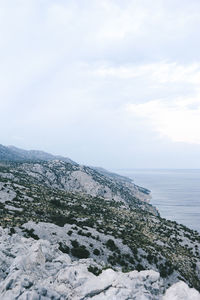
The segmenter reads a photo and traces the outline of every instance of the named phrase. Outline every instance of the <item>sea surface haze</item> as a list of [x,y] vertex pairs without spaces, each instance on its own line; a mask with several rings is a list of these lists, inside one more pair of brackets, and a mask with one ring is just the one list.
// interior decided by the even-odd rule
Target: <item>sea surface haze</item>
[[149,189],[152,195],[151,204],[157,207],[162,217],[172,220],[176,221],[179,223],[183,224],[192,229],[194,229],[200,232],[200,169],[126,169],[122,170],[118,170],[117,173],[124,175],[133,179],[135,184],[142,186]]

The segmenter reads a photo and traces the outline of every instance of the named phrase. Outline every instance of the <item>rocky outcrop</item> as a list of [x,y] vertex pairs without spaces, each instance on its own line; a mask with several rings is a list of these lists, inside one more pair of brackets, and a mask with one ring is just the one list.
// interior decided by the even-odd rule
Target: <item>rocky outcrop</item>
[[30,238],[25,238],[16,234],[10,236],[7,229],[0,228],[0,300],[12,300],[16,299],[21,300],[44,300],[53,299],[62,300],[66,299],[71,300],[91,299],[96,300],[123,300],[127,299],[148,300],[200,300],[200,294],[195,290],[188,287],[185,283],[181,282],[176,283],[166,291],[165,295],[163,295],[162,282],[159,273],[151,270],[138,272],[134,271],[127,273],[117,272],[111,269],[104,270],[98,277],[90,272],[91,265],[98,266],[92,259],[84,259],[77,261],[72,261],[68,255],[61,252],[56,245],[52,244],[46,240],[41,240],[36,241]]

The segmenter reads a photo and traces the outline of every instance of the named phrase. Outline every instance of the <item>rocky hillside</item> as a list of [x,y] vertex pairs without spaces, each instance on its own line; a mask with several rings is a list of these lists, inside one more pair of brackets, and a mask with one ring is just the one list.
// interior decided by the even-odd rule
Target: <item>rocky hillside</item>
[[[133,299],[160,299],[168,287],[181,280],[191,287],[200,290],[200,237],[197,231],[191,230],[180,224],[161,218],[157,210],[149,203],[150,191],[135,185],[131,179],[112,173],[100,168],[93,168],[79,165],[73,162],[61,160],[30,160],[25,159],[15,160],[1,159],[0,164],[0,223],[2,235],[6,241],[0,257],[0,281],[0,291],[5,299],[40,299],[42,287],[47,290],[41,299],[51,299],[51,293],[55,292],[55,299],[87,299],[95,297],[94,299],[104,299],[102,295],[107,299],[109,295],[121,295],[121,290],[115,288],[123,284],[120,280],[132,280],[131,274],[141,280],[141,274],[157,274],[155,288],[153,281],[145,281],[143,285],[139,283],[146,298],[137,296],[138,291],[135,285],[133,289],[124,285],[122,296],[127,293],[127,297],[118,298],[114,296],[110,299]],[[57,275],[64,272],[60,263],[55,262],[52,257],[49,261],[46,255],[45,245],[41,255],[45,256],[44,268],[40,270],[34,267],[30,273],[44,272],[44,274],[29,278],[27,272],[27,265],[16,278],[11,278],[13,270],[11,266],[16,261],[20,260],[20,255],[27,255],[29,246],[20,248],[23,243],[29,243],[32,248],[42,243],[52,249],[51,255],[55,258],[62,253],[67,261],[81,271],[84,264],[85,279],[80,279],[80,288],[76,294],[76,287],[69,283],[69,276],[56,287],[58,282]],[[94,291],[81,283],[92,280],[101,281],[107,269],[111,269],[109,274],[114,274],[113,280],[108,287],[98,288]],[[48,267],[56,272],[51,274],[49,281],[44,278],[47,274]],[[16,291],[20,293],[22,298],[11,297]],[[23,278],[28,279],[28,287],[24,287]],[[186,285],[180,283],[183,289],[189,291]],[[149,272],[137,273],[144,270],[153,270]],[[18,243],[20,250],[14,253],[14,249],[18,249]],[[173,291],[173,286],[167,292]],[[80,289],[87,290],[86,294]],[[70,269],[69,265],[63,265]],[[54,266],[49,264],[53,261]],[[71,294],[73,289],[75,295]]]
[[[151,209],[149,204],[136,198],[133,193],[136,186],[132,190],[115,182],[87,167],[73,166],[61,161],[51,161],[53,162],[23,163],[2,163],[0,167],[0,225],[6,228],[10,227],[10,235],[16,232],[27,237],[32,237],[36,239],[43,239],[55,242],[63,252],[67,252],[72,259],[89,258],[95,259],[99,264],[103,263],[107,266],[125,271],[136,270],[140,271],[150,269],[160,272],[166,287],[179,280],[183,280],[195,288],[199,289],[200,262],[200,238],[198,233],[176,223],[163,219]],[[86,173],[89,184],[83,184],[79,177],[73,177],[74,172],[80,176],[80,172]],[[120,198],[121,185],[128,190],[125,198]],[[108,193],[100,194],[98,190],[107,189]],[[84,172],[78,168],[84,168]]]
[[92,259],[84,259],[77,261],[72,261],[69,255],[63,252],[55,241],[41,240],[36,241],[31,238],[25,238],[17,234],[10,236],[8,229],[4,230],[0,227],[0,300],[12,300],[16,299],[21,300],[39,299],[44,300],[52,299],[57,300],[78,300],[82,299],[105,300],[111,299],[120,300],[130,299],[145,300],[178,300],[182,299],[193,300],[199,300],[200,294],[195,290],[190,288],[182,281],[173,285],[167,291],[163,296],[163,282],[158,272],[152,271],[133,271],[125,273],[105,267],[98,276],[94,274],[94,270],[102,268]]
[[83,194],[87,194],[96,197],[102,197],[105,199],[119,202],[122,201],[127,208],[129,204],[142,209],[151,211],[153,213],[158,214],[157,210],[148,203],[149,195],[149,191],[136,185],[129,179],[125,180],[123,176],[119,176],[113,177],[112,173],[108,173],[105,175],[92,168],[57,160],[52,161],[26,162],[14,162],[0,163],[0,176],[3,178],[9,178],[16,182],[20,182],[24,184],[37,184],[70,192],[77,192]]

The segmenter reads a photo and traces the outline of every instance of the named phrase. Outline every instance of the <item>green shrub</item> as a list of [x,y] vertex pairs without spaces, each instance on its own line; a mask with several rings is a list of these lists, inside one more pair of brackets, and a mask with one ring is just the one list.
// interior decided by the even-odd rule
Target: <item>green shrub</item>
[[98,256],[99,254],[100,256],[100,251],[98,249],[94,249],[93,253]]
[[147,259],[149,263],[152,263],[153,259],[154,258],[152,254],[148,254]]
[[52,214],[50,218],[50,221],[55,224],[61,227],[62,227],[66,224],[73,224],[77,221],[76,220],[69,216],[67,216],[60,214]]
[[59,248],[58,249],[64,253],[67,253],[68,254],[70,249],[69,248],[69,247],[65,245],[60,242],[59,243]]
[[28,230],[30,229],[24,229],[24,230],[26,233],[26,237],[30,237],[36,240],[39,240],[39,237],[35,234],[34,233],[34,229],[32,228],[33,229]]
[[54,199],[50,201],[51,204],[56,207],[61,208],[62,206],[61,202],[59,201],[61,200]]
[[107,240],[106,244],[107,248],[111,250],[112,251],[116,251],[118,248],[115,244],[113,240],[112,239],[108,239],[110,240]]
[[136,270],[139,271],[145,270],[146,269],[142,266],[144,265],[141,265],[140,263],[136,265]]
[[80,246],[81,247],[73,248],[71,250],[71,254],[76,257],[81,259],[86,258],[88,258],[90,256],[90,252],[86,249]]
[[74,248],[78,248],[79,246],[79,244],[77,240],[72,240],[71,243]]
[[98,267],[92,266],[91,265],[88,267],[88,271],[92,273],[97,276],[101,273],[102,273],[102,270],[97,268]]
[[15,228],[11,227],[10,230],[11,235],[15,233],[15,231],[16,233]]
[[165,276],[166,278],[168,274],[167,269],[164,265],[160,264],[159,267],[160,276],[165,278]]

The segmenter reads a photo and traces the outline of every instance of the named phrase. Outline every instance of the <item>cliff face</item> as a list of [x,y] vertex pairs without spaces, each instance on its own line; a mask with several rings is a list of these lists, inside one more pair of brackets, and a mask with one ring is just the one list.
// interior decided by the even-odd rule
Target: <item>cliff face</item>
[[134,299],[165,300],[200,300],[200,294],[195,290],[190,288],[183,282],[179,282],[166,291],[165,295],[163,295],[163,283],[159,273],[151,270],[147,271],[135,271],[124,273],[110,269],[105,269],[98,276],[90,272],[101,267],[92,259],[85,259],[78,261],[72,261],[69,255],[60,251],[57,244],[46,240],[41,240],[36,241],[30,238],[24,238],[18,234],[8,235],[8,230],[4,230],[0,227],[0,299],[5,300],[12,300],[17,299],[21,300],[40,299],[44,300],[53,299],[62,300],[66,299],[71,300],[89,299],[102,300],[114,299],[117,300]]

